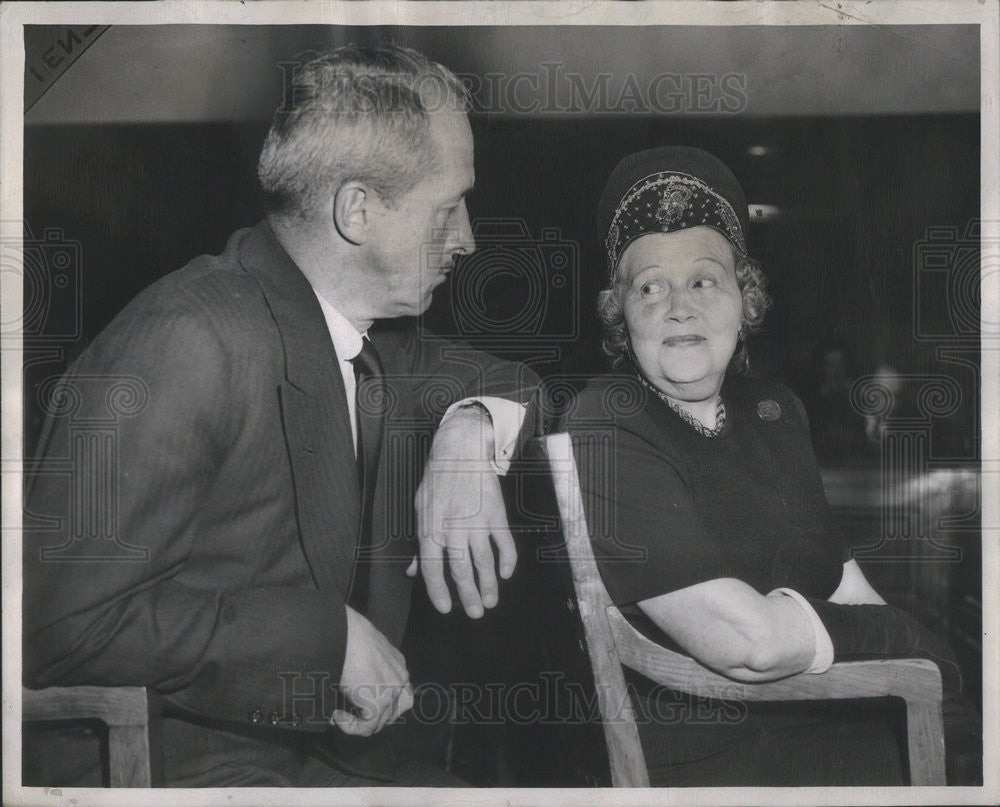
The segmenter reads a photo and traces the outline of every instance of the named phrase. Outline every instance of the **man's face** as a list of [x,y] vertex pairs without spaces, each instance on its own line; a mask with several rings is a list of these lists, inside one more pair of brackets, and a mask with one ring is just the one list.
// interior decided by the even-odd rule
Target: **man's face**
[[373,236],[369,242],[372,260],[369,268],[373,303],[377,309],[374,319],[419,315],[429,307],[434,290],[444,282],[458,255],[472,252],[474,245],[465,198],[474,184],[473,139],[467,118],[462,112],[440,111],[430,114],[429,133],[436,148],[437,159],[416,186],[390,204],[375,204],[373,211],[374,223]]

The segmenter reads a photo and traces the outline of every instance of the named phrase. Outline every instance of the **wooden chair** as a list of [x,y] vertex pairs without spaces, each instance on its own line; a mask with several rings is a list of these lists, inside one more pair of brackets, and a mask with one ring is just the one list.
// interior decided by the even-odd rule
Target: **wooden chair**
[[612,603],[599,574],[590,541],[570,435],[562,432],[542,438],[552,477],[579,610],[595,680],[597,698],[608,750],[612,782],[615,787],[649,787],[649,778],[622,669],[622,664],[663,685],[694,696],[749,701],[829,700],[892,696],[902,697],[906,705],[909,762],[911,785],[945,785],[941,674],[934,663],[921,659],[911,659],[836,663],[825,673],[796,675],[766,683],[748,684],[734,681],[709,670],[691,658],[662,647],[638,632]]
[[111,787],[151,787],[154,775],[151,750],[151,717],[150,698],[145,687],[118,687],[77,686],[73,687],[52,687],[40,690],[22,688],[22,722],[98,720],[108,727],[109,777]]

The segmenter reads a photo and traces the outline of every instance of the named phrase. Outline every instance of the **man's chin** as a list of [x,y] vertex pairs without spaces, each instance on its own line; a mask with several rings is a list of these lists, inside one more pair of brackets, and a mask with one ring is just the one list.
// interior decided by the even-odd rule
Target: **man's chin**
[[446,277],[442,277],[440,281],[430,286],[425,289],[421,298],[421,313],[427,310],[432,304],[434,295],[437,289],[445,283]]
[[419,302],[415,304],[406,306],[401,306],[394,316],[398,317],[417,317],[426,313],[431,306],[433,299],[433,294],[429,292],[421,298]]

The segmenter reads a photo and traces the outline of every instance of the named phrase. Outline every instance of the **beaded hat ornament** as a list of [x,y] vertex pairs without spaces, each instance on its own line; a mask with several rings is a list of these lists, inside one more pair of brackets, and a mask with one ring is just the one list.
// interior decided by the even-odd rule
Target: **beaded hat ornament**
[[655,148],[630,155],[619,162],[606,184],[598,209],[598,222],[607,255],[609,274],[613,276],[622,253],[636,238],[649,233],[667,233],[698,226],[710,226],[726,237],[742,255],[747,253],[745,235],[750,220],[742,187],[728,167],[708,152],[692,147],[669,146]]

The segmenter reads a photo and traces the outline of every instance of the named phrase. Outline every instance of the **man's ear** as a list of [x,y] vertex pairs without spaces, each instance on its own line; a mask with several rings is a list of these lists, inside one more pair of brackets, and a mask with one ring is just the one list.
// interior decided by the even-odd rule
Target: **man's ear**
[[358,182],[348,182],[340,187],[334,197],[332,214],[334,224],[341,237],[354,244],[359,245],[365,243],[372,212],[370,208],[373,201],[373,194],[366,186]]

